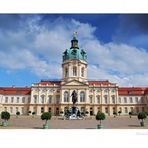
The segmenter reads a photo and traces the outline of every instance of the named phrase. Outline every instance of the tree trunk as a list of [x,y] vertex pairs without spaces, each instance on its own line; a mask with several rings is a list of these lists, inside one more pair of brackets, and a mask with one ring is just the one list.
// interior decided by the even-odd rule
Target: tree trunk
[[101,119],[100,121],[100,126],[101,124]]
[[47,120],[45,120],[45,126],[47,124]]

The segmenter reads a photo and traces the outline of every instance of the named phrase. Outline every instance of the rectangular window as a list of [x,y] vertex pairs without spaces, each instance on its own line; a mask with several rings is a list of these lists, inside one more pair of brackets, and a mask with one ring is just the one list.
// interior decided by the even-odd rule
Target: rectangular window
[[97,96],[97,103],[100,104],[100,96]]
[[133,112],[133,107],[130,107],[130,111]]
[[44,111],[44,107],[41,107],[41,113],[45,112]]
[[28,102],[29,104],[31,100],[29,96],[28,98]]
[[4,107],[4,110],[7,111],[7,107]]
[[41,103],[43,104],[45,100],[45,96],[43,94],[41,97]]
[[22,103],[25,103],[25,97],[22,97]]
[[38,96],[34,95],[34,104],[38,103],[37,102],[37,97]]
[[136,103],[138,103],[138,97],[136,97],[135,100]]
[[121,97],[119,97],[119,103],[121,103]]
[[128,98],[124,97],[124,103],[127,103],[127,99]]
[[115,104],[115,96],[112,96],[112,103]]
[[48,110],[48,112],[51,112],[51,107],[49,107]]
[[58,94],[56,97],[56,104],[59,104],[60,102],[60,96]]
[[104,96],[105,100],[105,104],[109,103],[108,102],[108,98],[107,95]]
[[90,103],[92,103],[92,96],[90,96]]
[[134,98],[130,97],[130,103],[133,103],[133,99]]
[[13,108],[11,106],[10,108],[10,112],[12,115],[13,111]]
[[5,97],[5,103],[8,103],[8,97]]
[[142,108],[142,112],[144,112],[145,111],[143,106]]
[[144,103],[144,97],[141,97],[141,103]]
[[100,111],[100,107],[98,107],[98,113]]
[[85,112],[85,108],[83,107],[81,107],[81,112],[85,113],[83,112]]
[[136,107],[136,113],[139,113],[139,107]]
[[18,112],[18,107],[16,107],[16,112]]
[[24,114],[24,107],[22,107],[21,110],[22,114]]
[[113,109],[113,113],[116,111],[114,106]]
[[33,112],[37,113],[36,112],[36,107],[33,107]]
[[19,97],[17,97],[17,103],[19,103]]
[[126,106],[125,109],[125,113],[128,113],[128,110]]
[[15,102],[14,101],[14,97],[11,97],[11,103]]
[[108,107],[105,107],[105,113],[108,113]]
[[49,99],[49,104],[52,104],[52,96],[50,94]]

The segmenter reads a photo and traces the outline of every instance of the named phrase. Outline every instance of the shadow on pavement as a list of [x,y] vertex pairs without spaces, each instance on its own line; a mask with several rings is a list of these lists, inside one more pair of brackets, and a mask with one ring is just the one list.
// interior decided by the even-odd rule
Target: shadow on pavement
[[127,125],[130,127],[142,127],[139,125]]
[[33,127],[33,129],[42,129],[44,128],[38,127]]

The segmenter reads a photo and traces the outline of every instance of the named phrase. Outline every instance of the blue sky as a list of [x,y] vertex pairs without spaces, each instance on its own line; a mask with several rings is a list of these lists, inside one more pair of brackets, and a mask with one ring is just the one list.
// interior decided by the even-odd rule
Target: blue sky
[[148,15],[144,14],[96,14],[33,14],[19,14],[12,14],[10,15],[0,14],[0,86],[28,86],[41,80],[42,79],[48,79],[61,78],[61,70],[62,54],[64,50],[70,47],[70,42],[74,31],[78,32],[79,47],[85,49],[88,55],[88,75],[89,79],[107,79],[114,83],[118,83],[119,86],[148,86],[148,67],[147,69],[148,61]]

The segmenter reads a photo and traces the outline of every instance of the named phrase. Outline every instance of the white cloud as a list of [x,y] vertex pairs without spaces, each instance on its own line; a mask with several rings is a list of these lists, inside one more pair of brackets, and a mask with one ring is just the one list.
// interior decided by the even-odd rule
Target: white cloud
[[[0,34],[0,39],[5,41],[6,37],[8,45],[6,46],[6,43],[2,44],[0,52],[0,66],[5,68],[9,70],[25,69],[29,69],[34,74],[40,77],[55,78],[61,78],[61,72],[62,54],[66,48],[70,48],[70,41],[72,37],[72,33],[76,31],[78,32],[79,46],[84,48],[87,51],[89,68],[88,69],[88,74],[89,78],[94,79],[107,79],[120,85],[129,86],[138,85],[136,86],[144,85],[148,85],[148,71],[147,67],[148,63],[148,53],[144,49],[140,49],[129,45],[123,44],[117,44],[113,42],[108,43],[104,44],[99,41],[94,34],[96,29],[97,28],[87,23],[82,23],[74,19],[70,20],[66,20],[62,18],[58,18],[53,22],[48,21],[46,24],[39,25],[40,17],[35,18],[31,22],[31,18],[28,19],[29,23],[27,30],[16,32],[9,32],[6,34]],[[5,45],[7,50],[2,50]]]

